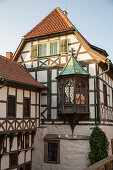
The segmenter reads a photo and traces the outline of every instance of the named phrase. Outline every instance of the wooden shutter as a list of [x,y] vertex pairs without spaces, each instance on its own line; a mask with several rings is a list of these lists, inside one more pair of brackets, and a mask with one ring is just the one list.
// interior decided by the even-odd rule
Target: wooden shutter
[[67,51],[67,39],[63,39],[65,40],[60,40],[60,53],[66,53]]
[[37,57],[37,44],[35,44],[34,47],[34,57]]
[[33,44],[35,45],[31,45],[31,57],[37,57],[37,44]]
[[8,99],[8,117],[15,117],[15,97],[11,96],[9,96]]

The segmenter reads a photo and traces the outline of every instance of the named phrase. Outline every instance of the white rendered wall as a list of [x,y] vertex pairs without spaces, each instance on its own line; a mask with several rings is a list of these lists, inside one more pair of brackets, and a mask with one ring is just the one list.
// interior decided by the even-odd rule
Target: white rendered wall
[[[35,137],[35,142],[34,147],[36,148],[33,153],[33,159],[32,157],[33,163],[33,170],[65,170],[74,170],[76,167],[76,170],[81,170],[86,167],[89,163],[88,159],[87,158],[87,154],[89,150],[89,141],[87,140],[62,140],[61,138],[60,143],[60,164],[54,164],[44,163],[44,138],[46,134],[72,134],[71,129],[69,126],[63,125],[65,126],[59,125],[61,126],[55,125],[50,125],[50,126],[43,128],[39,128]],[[91,126],[76,126],[75,128],[74,135],[90,135],[91,132],[90,127]]]

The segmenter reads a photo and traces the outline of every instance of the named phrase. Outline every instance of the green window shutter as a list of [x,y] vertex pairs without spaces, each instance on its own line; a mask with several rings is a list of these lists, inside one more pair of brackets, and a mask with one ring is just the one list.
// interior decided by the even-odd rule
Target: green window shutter
[[60,53],[66,53],[67,51],[67,39],[63,39],[65,40],[60,40]]
[[41,54],[40,50],[41,48],[41,44],[39,44],[38,47],[38,55],[40,58]]

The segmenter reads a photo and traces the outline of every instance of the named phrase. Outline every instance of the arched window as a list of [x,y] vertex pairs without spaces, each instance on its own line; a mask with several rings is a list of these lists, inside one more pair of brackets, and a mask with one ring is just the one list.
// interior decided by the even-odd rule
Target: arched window
[[85,105],[86,103],[86,87],[85,82],[81,81],[83,80],[77,79],[76,82],[76,90],[75,88],[76,92],[76,104],[79,105]]
[[66,84],[65,82],[64,91],[64,103],[65,105],[68,104],[66,105],[74,104],[74,82],[70,79]]

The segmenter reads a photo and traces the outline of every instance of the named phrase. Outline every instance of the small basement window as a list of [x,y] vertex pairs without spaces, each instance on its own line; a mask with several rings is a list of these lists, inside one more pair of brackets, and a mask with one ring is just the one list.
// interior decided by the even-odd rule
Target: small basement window
[[45,163],[52,163],[59,164],[60,162],[60,141],[56,141],[53,140],[49,141],[45,141],[44,146],[44,153]]

